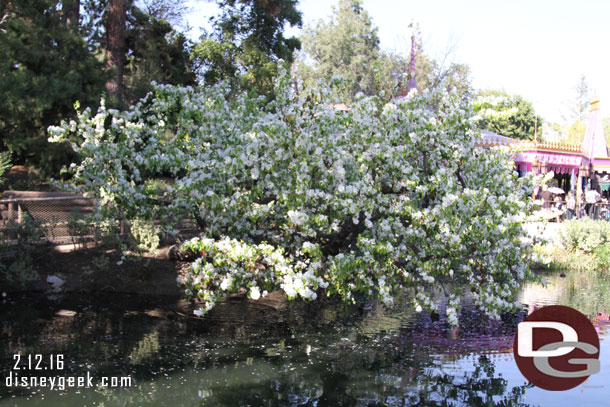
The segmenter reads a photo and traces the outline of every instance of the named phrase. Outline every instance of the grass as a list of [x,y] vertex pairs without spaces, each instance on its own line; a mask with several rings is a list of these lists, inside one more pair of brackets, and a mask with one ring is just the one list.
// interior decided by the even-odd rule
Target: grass
[[565,271],[569,270],[584,271],[599,271],[604,270],[604,268],[595,254],[596,253],[587,253],[577,250],[575,251],[560,247],[548,245],[539,245],[535,247],[535,251],[548,261],[537,265],[535,268],[538,270],[551,271]]

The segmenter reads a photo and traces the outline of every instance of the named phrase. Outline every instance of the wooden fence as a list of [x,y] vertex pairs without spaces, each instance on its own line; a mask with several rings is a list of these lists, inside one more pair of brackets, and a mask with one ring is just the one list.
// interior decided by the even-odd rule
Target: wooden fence
[[24,191],[4,191],[0,200],[0,233],[6,238],[10,238],[13,231],[25,216],[41,221],[45,226],[44,231],[48,240],[57,241],[69,240],[70,234],[68,223],[71,217],[84,217],[92,212],[95,202],[94,198],[86,198],[82,196],[68,193],[54,192]]
[[[93,212],[95,202],[95,198],[86,198],[80,195],[58,192],[20,191],[4,191],[0,198],[0,239],[11,240],[15,238],[15,229],[25,215],[43,223],[46,240],[56,243],[70,243],[74,241],[74,237],[82,238],[84,236],[73,236],[69,226],[69,221],[85,217]],[[183,238],[195,236],[200,232],[194,220],[185,216],[178,228]],[[121,221],[120,235],[125,234],[125,222]]]

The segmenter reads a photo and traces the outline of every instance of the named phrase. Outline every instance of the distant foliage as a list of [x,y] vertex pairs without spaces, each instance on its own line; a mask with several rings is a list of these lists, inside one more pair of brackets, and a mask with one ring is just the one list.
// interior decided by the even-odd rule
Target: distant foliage
[[[75,116],[74,105],[96,109],[110,74],[104,62],[106,39],[107,0],[76,1],[70,0],[16,0],[0,2],[0,94],[2,98],[0,105],[0,151],[9,151],[14,164],[24,164],[35,167],[42,176],[56,176],[63,165],[75,161],[76,156],[67,143],[50,145],[47,141],[46,128],[50,125]],[[151,89],[151,81],[180,85],[194,85],[197,79],[190,59],[190,46],[185,36],[174,30],[164,17],[175,19],[179,17],[176,10],[168,10],[168,6],[181,5],[180,0],[148,0],[144,4],[155,16],[145,13],[135,5],[140,3],[129,1],[125,33],[126,38],[124,84],[127,104],[137,101]],[[68,6],[80,3],[81,7],[74,11],[70,25],[67,20]]]
[[0,187],[3,183],[2,177],[8,169],[10,169],[11,165],[10,155],[6,152],[2,152],[1,154],[0,152]]
[[[369,95],[377,93],[376,76],[383,75],[384,71],[380,63],[380,53],[378,30],[373,23],[369,14],[365,11],[361,0],[340,0],[337,6],[333,8],[333,15],[329,21],[320,20],[314,27],[306,28],[303,40],[306,62],[299,64],[299,76],[306,82],[306,86],[311,86],[319,79],[327,80],[335,76],[342,76],[346,84],[341,88],[336,90],[338,101],[350,104],[359,92]],[[406,72],[403,65],[402,73]]]
[[[344,82],[342,87],[335,89],[336,102],[351,104],[359,93],[369,96],[374,95],[385,94],[388,101],[399,93],[404,93],[409,79],[410,43],[404,45],[407,53],[390,52],[381,49],[378,30],[371,17],[364,8],[362,0],[341,0],[334,9],[330,19],[318,21],[315,25],[306,28],[302,36],[303,48],[298,54],[294,72],[300,86],[304,88],[317,85],[318,81],[327,82],[332,78],[340,76]],[[456,91],[460,97],[467,98],[471,95],[470,71],[467,65],[436,60],[425,54],[421,41],[421,35],[415,27],[415,76],[420,90],[442,88],[448,91]],[[448,59],[449,54],[443,58]]]
[[610,271],[610,242],[602,245],[595,248],[594,252],[597,262],[597,269],[605,271]]
[[151,82],[188,86],[194,86],[197,82],[196,74],[190,56],[190,45],[184,34],[178,32],[173,29],[169,22],[149,15],[134,7],[129,11],[126,38],[126,45],[128,49],[124,76],[124,84],[126,91],[126,100],[128,104],[133,104],[143,97],[152,89]]
[[38,274],[34,267],[34,258],[36,246],[43,242],[45,235],[45,228],[41,219],[36,219],[24,213],[19,221],[15,223],[11,222],[3,233],[3,237],[8,240],[16,239],[17,246],[5,240],[0,239],[0,273],[8,283],[10,285],[23,288],[26,284],[39,278]]
[[517,95],[510,95],[504,92],[498,91],[487,91],[480,94],[475,100],[474,104],[477,115],[478,125],[481,129],[490,131],[505,136],[520,139],[526,139],[533,140],[537,131],[539,135],[542,133],[543,119],[536,115],[532,104],[521,97]]

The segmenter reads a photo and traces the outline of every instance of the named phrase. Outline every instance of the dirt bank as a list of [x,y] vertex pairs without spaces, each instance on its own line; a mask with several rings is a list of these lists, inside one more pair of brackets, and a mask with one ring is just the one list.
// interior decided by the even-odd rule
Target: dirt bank
[[[176,278],[188,269],[190,263],[177,260],[170,260],[167,255],[151,256],[142,256],[134,254],[128,254],[122,257],[118,251],[93,248],[69,251],[52,246],[37,247],[33,253],[31,268],[38,274],[38,278],[27,283],[19,284],[9,281],[5,275],[0,275],[1,292],[33,291],[74,293],[105,292],[182,297],[182,290],[176,285]],[[20,250],[17,245],[14,250]]]

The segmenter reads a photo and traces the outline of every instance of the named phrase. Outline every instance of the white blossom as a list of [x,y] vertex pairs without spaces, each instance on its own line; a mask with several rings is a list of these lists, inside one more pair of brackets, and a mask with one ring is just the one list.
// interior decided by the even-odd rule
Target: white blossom
[[[69,188],[98,198],[95,218],[117,220],[119,202],[123,213],[142,219],[155,219],[169,233],[177,234],[181,224],[195,213],[206,222],[205,235],[185,243],[184,247],[200,255],[184,279],[177,279],[188,297],[201,303],[197,316],[209,311],[226,292],[244,289],[253,300],[266,295],[268,290],[283,289],[288,298],[316,299],[322,288],[352,301],[357,290],[367,295],[375,293],[384,304],[391,305],[397,292],[412,288],[417,311],[436,307],[430,295],[438,286],[459,283],[472,290],[476,302],[491,316],[512,304],[511,287],[530,275],[528,266],[532,253],[532,240],[526,237],[521,227],[532,211],[531,189],[545,179],[531,177],[517,178],[513,171],[512,152],[497,149],[483,150],[474,147],[478,132],[473,126],[472,107],[441,91],[414,93],[391,104],[375,96],[360,98],[350,106],[349,116],[332,110],[329,88],[314,89],[319,104],[292,92],[285,77],[279,77],[275,103],[268,107],[244,93],[227,99],[228,84],[198,88],[155,85],[151,96],[126,112],[106,109],[102,103],[97,113],[86,110],[78,113],[78,119],[49,128],[49,141],[57,142],[83,139],[82,144],[73,146],[83,161],[66,168],[72,176]],[[457,313],[448,309],[449,322],[457,324]],[[502,102],[491,100],[490,108]]]

